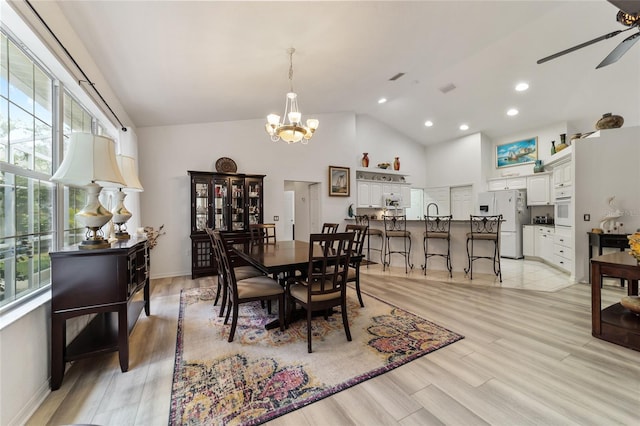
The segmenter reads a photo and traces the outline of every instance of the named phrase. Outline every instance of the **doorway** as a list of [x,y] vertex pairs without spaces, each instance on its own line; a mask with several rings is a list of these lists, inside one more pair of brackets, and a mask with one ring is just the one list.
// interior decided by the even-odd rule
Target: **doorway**
[[[285,203],[283,216],[284,220],[283,228],[283,236],[278,240],[293,240],[308,241],[309,234],[315,232],[320,232],[321,205],[320,194],[320,182],[290,181],[284,181],[284,195]],[[290,214],[290,218],[286,217]]]

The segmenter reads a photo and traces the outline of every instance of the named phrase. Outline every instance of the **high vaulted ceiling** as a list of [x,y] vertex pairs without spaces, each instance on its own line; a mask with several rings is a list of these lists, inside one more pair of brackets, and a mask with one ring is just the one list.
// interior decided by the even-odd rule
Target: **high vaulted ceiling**
[[[493,139],[563,121],[574,123],[577,131],[590,132],[601,115],[608,112],[625,116],[625,125],[640,125],[640,44],[636,45],[618,62],[598,70],[594,68],[626,35],[603,41],[541,65],[535,60],[623,27],[615,19],[618,9],[604,0],[585,1],[447,1],[327,2],[107,1],[59,1],[60,8],[84,42],[136,127],[265,118],[268,113],[282,114],[288,84],[288,47],[295,47],[293,88],[298,92],[303,120],[317,114],[348,111],[369,115],[425,145],[481,131]],[[531,88],[522,94],[513,90],[518,81],[527,81]],[[521,114],[509,118],[505,111],[514,106]],[[439,88],[453,83],[455,90],[443,94]],[[388,80],[401,71],[406,75],[395,81]],[[468,122],[469,130],[460,132],[459,124]],[[381,96],[389,99],[385,105],[376,103]],[[431,129],[424,126],[426,119],[435,122]]]

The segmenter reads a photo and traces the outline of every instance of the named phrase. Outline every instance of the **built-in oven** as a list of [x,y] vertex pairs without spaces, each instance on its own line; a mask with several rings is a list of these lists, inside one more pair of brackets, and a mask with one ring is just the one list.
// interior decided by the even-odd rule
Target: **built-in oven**
[[557,188],[555,191],[555,213],[554,215],[555,225],[560,226],[573,226],[573,210],[571,188]]

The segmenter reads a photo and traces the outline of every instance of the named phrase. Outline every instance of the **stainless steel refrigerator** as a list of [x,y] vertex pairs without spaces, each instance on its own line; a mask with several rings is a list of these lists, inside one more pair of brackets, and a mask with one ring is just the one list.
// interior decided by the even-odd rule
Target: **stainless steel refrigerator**
[[525,190],[506,190],[504,191],[495,191],[479,193],[476,214],[483,215],[495,215],[502,214],[504,222],[501,224],[500,247],[501,257],[519,259],[523,257],[522,250],[522,226],[529,223],[529,212],[527,207]]

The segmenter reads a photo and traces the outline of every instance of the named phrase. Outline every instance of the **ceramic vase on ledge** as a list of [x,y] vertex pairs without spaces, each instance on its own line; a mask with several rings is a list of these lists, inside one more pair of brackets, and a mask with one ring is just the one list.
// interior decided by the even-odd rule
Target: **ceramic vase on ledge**
[[400,162],[399,157],[395,157],[393,165],[393,169],[397,171],[400,170]]
[[363,153],[363,157],[361,161],[362,167],[368,168],[367,167],[369,166],[369,162],[368,153]]

